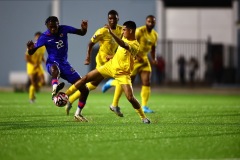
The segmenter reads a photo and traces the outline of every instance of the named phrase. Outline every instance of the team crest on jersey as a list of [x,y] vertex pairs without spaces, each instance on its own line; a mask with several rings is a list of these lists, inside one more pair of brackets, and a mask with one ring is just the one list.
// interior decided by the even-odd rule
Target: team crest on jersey
[[75,72],[74,68],[69,69],[72,71],[70,72]]
[[62,34],[61,32],[60,37],[63,37],[63,33]]

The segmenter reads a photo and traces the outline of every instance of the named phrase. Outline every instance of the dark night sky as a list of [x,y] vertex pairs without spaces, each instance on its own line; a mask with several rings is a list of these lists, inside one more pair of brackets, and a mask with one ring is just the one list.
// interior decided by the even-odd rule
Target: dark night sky
[[228,8],[232,7],[232,0],[163,0],[166,7],[221,7]]

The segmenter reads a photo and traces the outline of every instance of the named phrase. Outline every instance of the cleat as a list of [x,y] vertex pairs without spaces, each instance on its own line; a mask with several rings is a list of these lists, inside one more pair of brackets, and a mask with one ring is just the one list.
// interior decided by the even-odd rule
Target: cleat
[[123,113],[121,113],[120,109],[121,108],[117,106],[117,107],[110,106],[110,108],[109,106],[110,110],[114,112],[117,116],[122,117],[123,117]]
[[103,93],[110,89],[112,87],[111,84],[113,80],[114,79],[110,79],[103,85],[102,90]]
[[63,82],[59,83],[54,91],[52,91],[52,99],[53,101],[53,97],[57,95],[58,92],[64,88],[65,84],[66,83]]
[[151,123],[149,119],[148,118],[144,118],[143,117],[142,122],[146,124],[150,124]]
[[154,111],[150,109],[146,106],[142,107],[142,108],[145,114],[146,113],[154,113]]
[[85,117],[80,114],[79,115],[75,115],[74,118],[76,121],[84,122],[88,122],[88,121]]
[[66,114],[69,115],[69,113],[72,107],[72,104],[68,101],[66,106],[65,107]]
[[36,97],[34,95],[33,99],[30,99],[29,102],[31,103],[35,103]]
[[31,104],[36,102],[34,101],[36,100],[32,99],[28,101],[31,103]]

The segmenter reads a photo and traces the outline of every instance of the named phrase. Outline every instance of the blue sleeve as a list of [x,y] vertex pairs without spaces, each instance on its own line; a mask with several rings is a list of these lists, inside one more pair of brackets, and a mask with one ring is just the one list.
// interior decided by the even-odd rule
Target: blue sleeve
[[35,42],[35,47],[38,48],[45,45],[45,40],[44,36],[41,35],[38,39],[36,43]]
[[70,26],[63,25],[64,29],[68,32],[66,33],[76,34],[78,29],[74,27]]

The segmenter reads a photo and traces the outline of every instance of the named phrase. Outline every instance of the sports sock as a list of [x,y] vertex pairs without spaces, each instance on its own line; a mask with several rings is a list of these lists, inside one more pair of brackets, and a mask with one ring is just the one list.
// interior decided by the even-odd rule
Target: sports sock
[[[113,107],[117,107],[119,102],[119,100],[122,94],[122,88],[120,84],[118,82],[115,87],[115,91],[113,100],[112,105]],[[114,81],[116,81],[115,79]]]
[[42,82],[39,82],[38,85],[39,88],[43,86]]
[[[69,98],[69,101],[71,104],[75,101],[80,97],[81,93],[78,89],[77,91],[72,94]],[[96,86],[95,86],[90,83],[88,83],[86,84],[89,90],[93,90],[96,89]],[[72,90],[73,87],[75,89],[72,85],[66,92],[66,94],[69,92],[70,94],[71,91],[67,91],[69,90]]]
[[34,89],[36,90],[34,91],[39,92],[40,88],[44,85],[43,84],[42,82],[38,82],[37,84],[37,88]]
[[86,84],[86,85],[90,91],[96,89],[98,87],[94,85],[89,82],[89,83]]
[[142,86],[141,93],[142,106],[147,106],[148,101],[150,94],[151,91],[150,86]]
[[110,85],[112,86],[115,86],[119,84],[117,80],[114,79],[114,81],[113,79]]
[[72,94],[69,98],[69,101],[71,104],[75,101],[80,97],[81,93],[78,89],[76,92]]
[[52,83],[53,91],[57,88],[58,83],[58,79],[52,79]]
[[35,96],[35,89],[34,85],[31,84],[29,88],[29,98],[30,100],[34,100]]
[[64,93],[69,96],[71,95],[78,90],[75,86],[74,83],[73,85],[69,87],[67,91]]
[[83,102],[79,101],[78,103],[77,112],[76,110],[75,115],[77,115],[81,114],[81,112],[84,107],[86,103],[87,102]]
[[139,109],[135,109],[136,113],[137,112],[141,119],[146,118],[146,116],[143,111],[141,107]]

